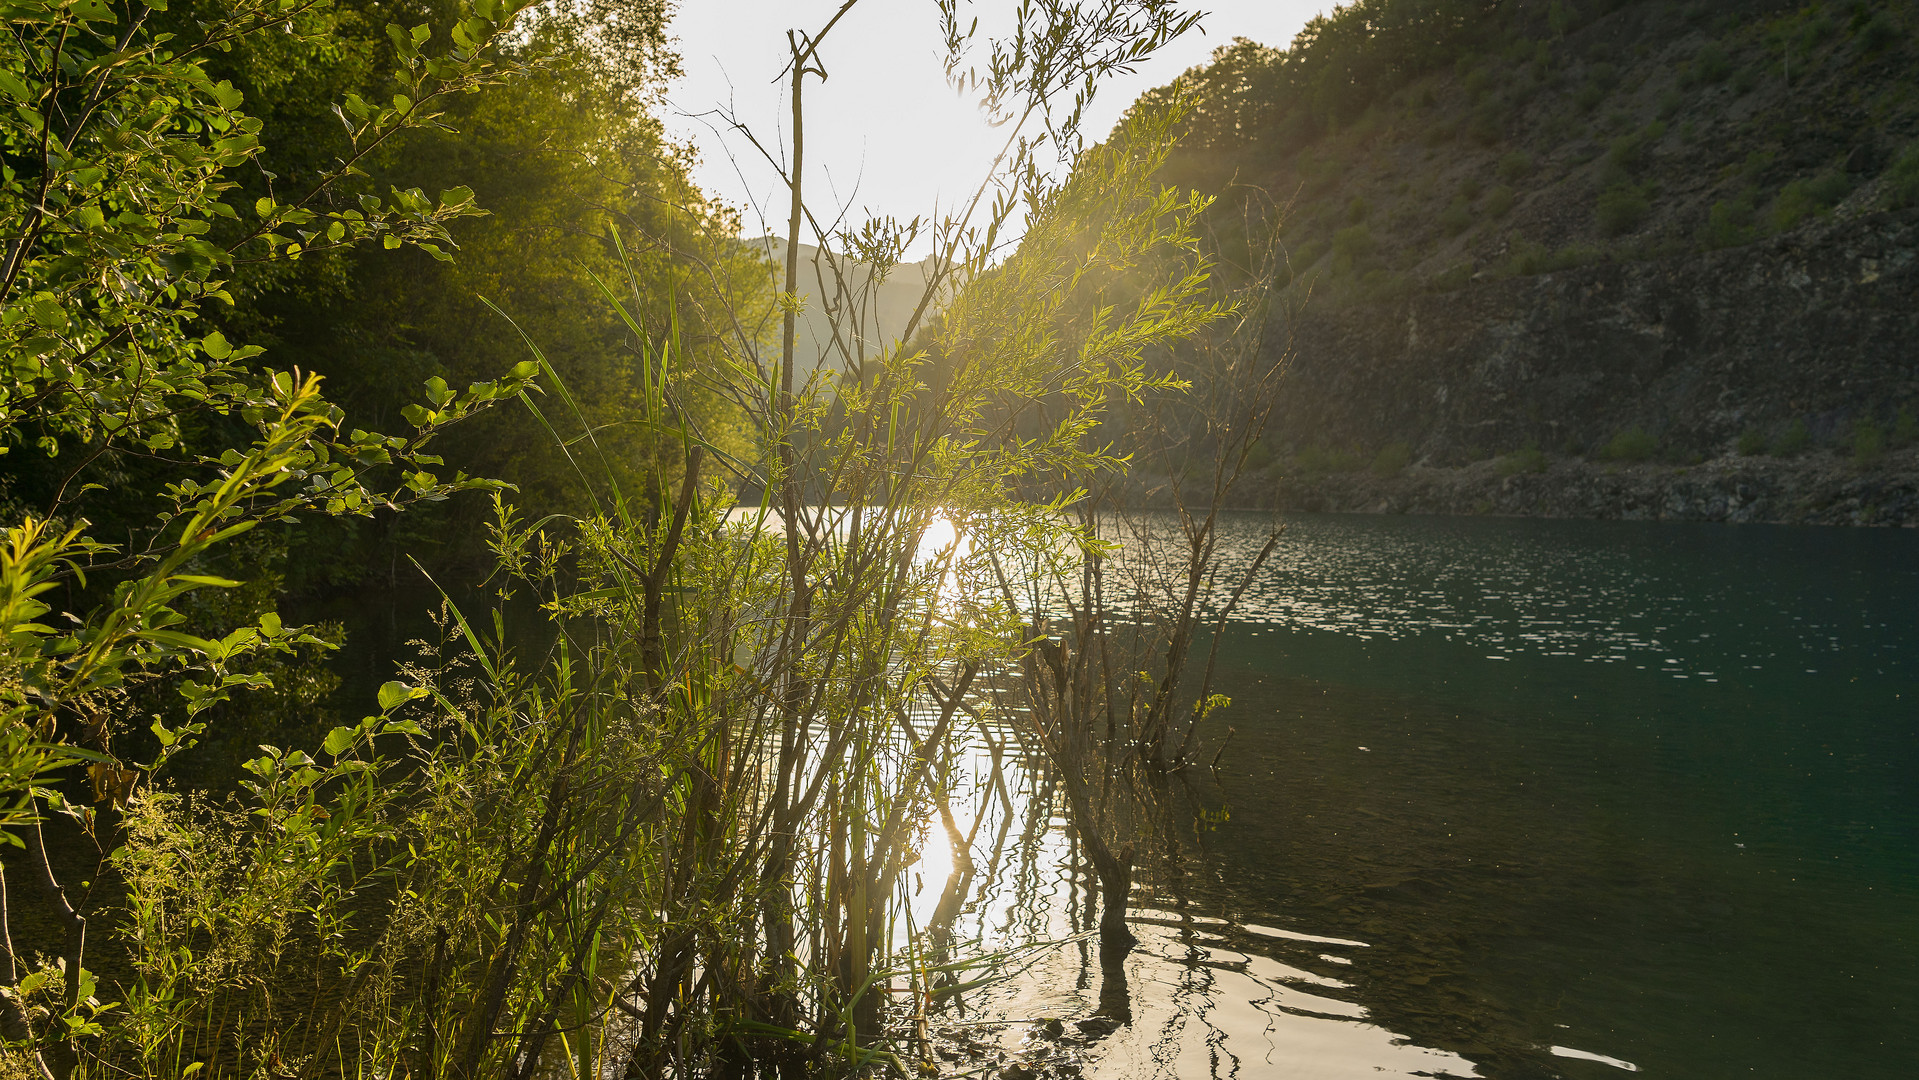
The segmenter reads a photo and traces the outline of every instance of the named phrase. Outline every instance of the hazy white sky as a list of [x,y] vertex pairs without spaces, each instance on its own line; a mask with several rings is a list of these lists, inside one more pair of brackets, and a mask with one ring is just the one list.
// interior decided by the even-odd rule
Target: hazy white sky
[[[862,0],[835,28],[820,51],[830,78],[807,81],[806,180],[810,190],[852,208],[855,221],[880,212],[904,218],[930,214],[936,205],[971,194],[1005,136],[981,122],[972,103],[958,98],[944,80],[936,9],[932,0]],[[712,117],[693,116],[727,106],[774,152],[784,154],[787,112],[785,80],[777,78],[787,59],[786,30],[817,30],[839,5],[839,0],[682,0],[672,24],[687,75],[670,89],[669,129],[698,145],[701,159],[696,178],[706,191],[746,208],[745,232],[759,236],[769,220],[783,233],[784,197],[775,174],[746,141]],[[1101,90],[1086,132],[1101,138],[1140,92],[1169,82],[1187,68],[1205,61],[1215,47],[1241,35],[1266,44],[1286,45],[1307,19],[1327,6],[1326,0],[1213,0],[1200,26],[1126,77],[1114,79]],[[976,8],[986,26],[995,7],[1009,7],[1013,0],[981,0]]]

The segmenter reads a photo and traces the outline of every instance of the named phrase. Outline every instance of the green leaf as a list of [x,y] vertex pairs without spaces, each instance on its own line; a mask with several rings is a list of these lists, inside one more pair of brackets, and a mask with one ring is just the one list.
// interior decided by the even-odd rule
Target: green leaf
[[382,711],[389,711],[409,700],[422,695],[426,692],[397,681],[389,681],[381,686],[378,692],[378,700]]
[[[332,729],[327,736],[323,744],[323,750],[328,754],[337,757],[353,745],[356,740],[357,733],[354,728],[339,726]],[[381,694],[384,700],[384,688]]]
[[216,360],[223,360],[231,356],[233,348],[219,331],[206,335],[202,342],[202,347],[208,356]]

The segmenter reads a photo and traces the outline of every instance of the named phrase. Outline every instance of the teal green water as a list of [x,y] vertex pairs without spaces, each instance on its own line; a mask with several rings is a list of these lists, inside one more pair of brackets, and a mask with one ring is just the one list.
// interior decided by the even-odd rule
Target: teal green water
[[[1907,1077],[1919,1068],[1919,533],[1768,527],[1294,515],[1282,546],[1222,643],[1220,688],[1235,700],[1218,724],[1236,728],[1213,781],[1195,778],[1195,797],[1230,816],[1199,839],[1187,876],[1148,908],[1226,919],[1201,943],[1147,952],[1134,981],[1152,983],[1154,963],[1217,962],[1220,950],[1344,983],[1323,993],[1408,1044],[1456,1054],[1485,1077],[1611,1076],[1626,1068],[1669,1077]],[[1307,1075],[1271,1045],[1279,1005],[1260,1009],[1266,1042],[1222,1019],[1211,1071],[1223,1075]],[[1249,924],[1366,943],[1339,958],[1243,928]],[[1249,559],[1271,518],[1251,515],[1229,521],[1229,558]]]

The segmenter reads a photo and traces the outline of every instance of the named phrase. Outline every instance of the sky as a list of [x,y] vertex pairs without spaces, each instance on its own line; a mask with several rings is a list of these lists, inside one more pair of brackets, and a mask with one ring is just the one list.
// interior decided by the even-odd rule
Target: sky
[[[871,215],[926,216],[975,190],[1006,134],[985,125],[971,101],[961,99],[945,82],[936,7],[932,0],[862,0],[837,24],[821,49],[827,80],[809,79],[805,91],[806,181],[809,191],[851,211],[854,222]],[[820,28],[841,0],[681,0],[671,23],[686,74],[668,89],[667,128],[700,151],[695,178],[705,191],[744,209],[744,235],[784,232],[785,198],[776,174],[755,148],[714,113],[726,109],[749,127],[768,151],[783,156],[787,133],[786,30]],[[1307,19],[1329,5],[1323,0],[1213,0],[1199,26],[1127,75],[1115,78],[1101,88],[1084,130],[1092,138],[1103,137],[1140,92],[1169,83],[1187,68],[1207,61],[1213,49],[1241,36],[1269,45],[1286,45]],[[983,23],[1014,0],[979,0]]]

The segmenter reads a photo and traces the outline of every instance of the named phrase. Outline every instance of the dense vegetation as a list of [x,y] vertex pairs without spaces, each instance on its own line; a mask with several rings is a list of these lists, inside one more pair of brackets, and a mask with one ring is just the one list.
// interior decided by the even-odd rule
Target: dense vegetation
[[[1055,770],[1106,894],[1105,944],[1121,949],[1135,837],[1161,827],[1152,793],[1221,700],[1181,679],[1213,575],[1211,509],[1185,516],[1171,561],[1111,558],[1109,516],[1124,513],[1129,452],[1169,460],[1206,431],[1215,506],[1242,469],[1272,401],[1256,345],[1274,265],[1257,221],[1226,244],[1199,227],[1208,200],[1159,185],[1178,110],[1141,111],[1103,147],[1081,146],[1078,109],[1101,77],[1192,25],[1166,2],[1029,5],[1002,41],[978,42],[958,3],[940,5],[955,68],[1024,137],[971,218],[937,223],[918,313],[886,342],[848,331],[874,315],[913,228],[882,220],[847,235],[812,231],[796,130],[783,267],[771,267],[733,237],[734,220],[700,195],[649,112],[667,56],[658,5],[277,1],[118,7],[95,0],[27,0],[6,9],[0,303],[6,540],[0,551],[0,830],[0,1070],[15,1076],[784,1076],[926,1066],[925,1017],[996,961],[950,940],[955,898],[919,927],[909,918],[908,869],[936,820],[957,838],[950,792],[964,727],[994,719]],[[402,556],[450,580],[482,559],[486,582],[450,593],[379,691],[331,715],[318,658],[339,635],[281,617],[289,591],[347,586]],[[795,358],[802,239],[845,356],[816,367]],[[795,116],[832,25],[791,38]],[[1125,592],[1130,630],[1113,632],[1092,580]],[[1010,256],[999,242],[1015,206],[1025,207],[1024,237]],[[1054,629],[1040,613],[1064,597],[1073,617]],[[971,873],[959,842],[949,896]]]
[[[1292,299],[1311,297],[1308,319],[1334,320],[1363,308],[1403,322],[1412,299],[1497,287],[1499,283],[1604,263],[1684,276],[1683,259],[1787,238],[1812,250],[1836,227],[1919,207],[1919,99],[1911,74],[1919,60],[1919,12],[1900,0],[1662,4],[1589,0],[1501,3],[1368,1],[1342,6],[1311,22],[1288,48],[1238,41],[1142,102],[1142,108],[1183,97],[1191,113],[1166,177],[1224,198],[1253,190],[1286,205]],[[1286,430],[1273,441],[1285,475],[1395,469],[1436,452],[1445,465],[1528,451],[1510,465],[1520,472],[1543,467],[1542,452],[1616,462],[1659,458],[1682,466],[1734,448],[1723,426],[1667,432],[1651,402],[1625,423],[1573,439],[1490,414],[1474,418],[1500,430],[1525,427],[1534,443],[1456,438],[1442,448],[1384,441],[1379,431]],[[1913,440],[1909,418],[1919,403],[1881,390],[1872,401],[1822,395],[1817,418],[1807,394],[1782,391],[1749,418],[1738,453],[1798,454],[1814,443],[1861,462]]]

